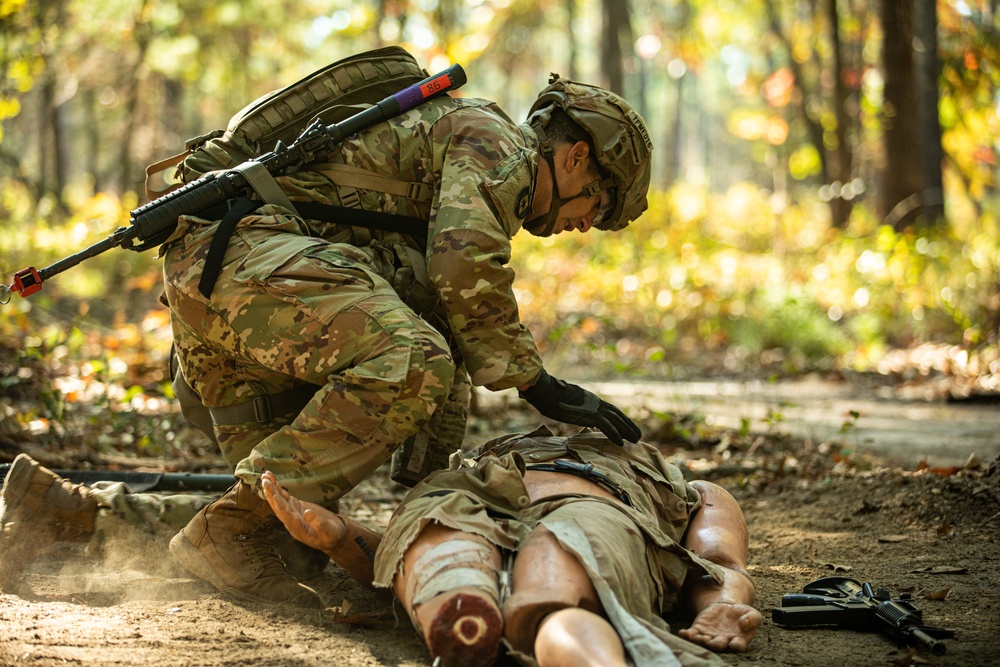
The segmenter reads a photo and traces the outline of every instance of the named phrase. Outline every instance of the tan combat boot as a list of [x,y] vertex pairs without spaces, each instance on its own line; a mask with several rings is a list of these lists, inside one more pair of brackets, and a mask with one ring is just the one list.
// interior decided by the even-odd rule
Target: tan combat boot
[[280,524],[267,502],[256,493],[252,487],[240,481],[217,500],[203,508],[170,542],[169,549],[175,560],[194,575],[211,583],[224,594],[239,601],[257,603],[286,603],[298,606],[322,607],[321,600],[314,590],[301,584],[285,570],[285,566],[270,542],[271,535]]
[[270,534],[267,539],[278,554],[285,565],[286,571],[301,582],[307,581],[323,574],[331,560],[329,556],[323,552],[310,547],[292,537],[284,527],[279,525],[277,529]]
[[15,584],[31,561],[58,541],[85,542],[93,535],[98,503],[88,487],[64,480],[23,453],[16,457],[7,474],[0,497],[0,590],[5,590]]

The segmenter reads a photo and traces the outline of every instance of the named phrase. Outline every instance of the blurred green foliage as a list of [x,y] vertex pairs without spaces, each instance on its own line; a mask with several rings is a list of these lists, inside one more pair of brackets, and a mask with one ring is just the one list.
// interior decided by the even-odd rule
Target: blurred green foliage
[[[930,343],[954,346],[972,372],[1000,375],[996,352],[1000,307],[997,156],[1000,151],[998,15],[986,5],[949,0],[938,4],[940,118],[944,159],[947,228],[893,230],[872,213],[883,156],[883,128],[896,112],[884,108],[876,2],[840,3],[840,41],[849,58],[840,74],[857,88],[850,134],[856,161],[850,184],[824,182],[823,151],[835,140],[829,31],[814,6],[789,1],[651,3],[631,3],[635,43],[623,45],[624,93],[645,114],[656,143],[654,171],[656,187],[648,212],[625,232],[539,239],[520,233],[513,254],[520,313],[540,342],[549,364],[574,366],[576,374],[672,377],[688,367],[733,374],[831,369],[879,370],[891,352]],[[313,0],[304,3],[163,1],[0,0],[0,281],[26,266],[43,267],[108,235],[137,206],[142,166],[179,150],[186,138],[220,126],[246,102],[347,54],[387,43],[404,45],[432,70],[460,61],[471,73],[463,94],[490,97],[518,118],[552,70],[602,84],[605,63],[599,48],[605,2],[508,1],[440,2]],[[4,394],[30,383],[15,372],[30,358],[44,356],[60,372],[127,387],[121,405],[135,398],[134,386],[169,395],[163,368],[171,333],[159,295],[159,264],[153,254],[114,249],[49,281],[42,293],[0,307],[0,337],[13,350],[13,375],[0,374]],[[830,225],[830,201],[839,194],[854,205],[847,227]],[[821,142],[810,140],[806,119],[821,123]],[[771,25],[767,8],[778,9],[785,31]],[[794,82],[792,63],[801,67],[801,81]],[[968,360],[985,349],[978,367]]]
[[685,185],[650,196],[650,209],[626,231],[618,234],[595,233],[538,239],[525,235],[516,237],[513,264],[518,273],[515,286],[524,319],[547,340],[547,353],[568,363],[584,363],[600,375],[613,372],[630,359],[629,372],[666,378],[685,364],[716,366],[720,372],[739,374],[750,368],[775,365],[787,373],[836,368],[870,372],[888,350],[931,342],[975,348],[996,343],[1000,320],[1000,206],[994,201],[973,224],[899,231],[877,223],[864,207],[856,207],[849,226],[841,231],[830,227],[821,202],[803,198],[776,211],[773,194],[743,183],[718,196]]

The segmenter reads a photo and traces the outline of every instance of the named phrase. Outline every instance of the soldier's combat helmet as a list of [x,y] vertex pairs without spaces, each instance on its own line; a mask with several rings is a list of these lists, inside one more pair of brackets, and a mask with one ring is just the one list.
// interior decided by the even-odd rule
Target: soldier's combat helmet
[[[527,121],[541,141],[541,153],[552,169],[554,151],[545,131],[554,109],[561,109],[590,136],[601,175],[600,180],[590,184],[578,196],[602,195],[600,212],[594,224],[597,228],[614,231],[624,228],[647,208],[646,196],[650,181],[652,144],[645,122],[626,100],[608,90],[562,78],[557,74],[553,74],[547,87],[541,92],[529,111]],[[559,206],[576,197],[560,198],[557,185],[552,208],[534,227],[548,226],[541,235],[550,234]]]

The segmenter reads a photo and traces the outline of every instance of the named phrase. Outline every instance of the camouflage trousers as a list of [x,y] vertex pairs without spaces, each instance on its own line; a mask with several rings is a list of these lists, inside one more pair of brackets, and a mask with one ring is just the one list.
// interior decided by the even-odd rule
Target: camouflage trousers
[[218,498],[220,494],[178,494],[132,493],[124,482],[97,482],[90,487],[98,505],[94,534],[89,545],[91,551],[102,553],[107,557],[119,557],[130,554],[137,555],[137,560],[146,561],[146,565],[160,565],[154,561],[171,561],[171,559],[149,559],[150,548],[164,549],[171,538],[189,522],[200,509]]
[[389,459],[398,446],[433,424],[432,418],[452,397],[456,370],[446,340],[402,301],[360,248],[306,236],[300,220],[289,215],[249,216],[235,229],[210,299],[197,289],[215,224],[206,222],[165,253],[164,278],[181,372],[209,408],[223,408],[310,384],[319,389],[295,417],[258,422],[214,425],[221,451],[241,481],[256,485],[262,472],[268,469],[297,498],[329,506]]

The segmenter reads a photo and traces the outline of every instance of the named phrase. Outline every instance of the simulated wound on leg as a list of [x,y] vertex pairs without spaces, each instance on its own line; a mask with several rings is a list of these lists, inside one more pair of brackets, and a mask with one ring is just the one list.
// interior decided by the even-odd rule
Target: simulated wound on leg
[[[499,641],[503,631],[503,621],[499,611],[500,590],[497,572],[491,564],[495,553],[493,547],[478,541],[466,540],[446,540],[427,550],[414,564],[409,573],[407,598],[411,601],[410,614],[415,626],[423,632],[432,656],[441,659],[441,667],[486,667],[494,664],[499,648]],[[439,605],[426,628],[418,618],[418,607],[429,603],[433,606]]]

